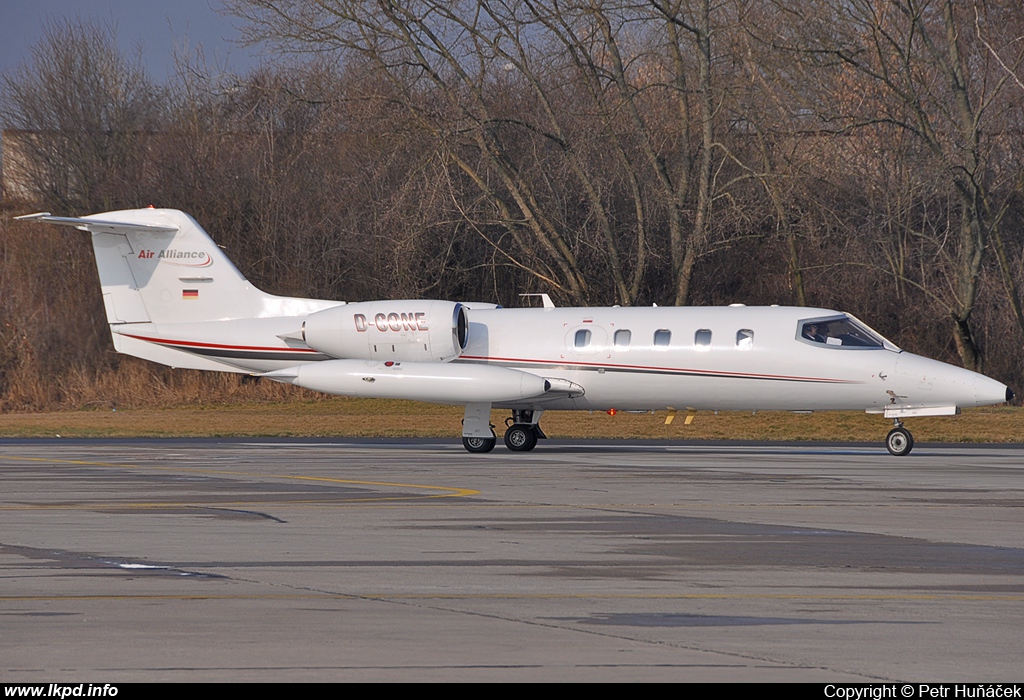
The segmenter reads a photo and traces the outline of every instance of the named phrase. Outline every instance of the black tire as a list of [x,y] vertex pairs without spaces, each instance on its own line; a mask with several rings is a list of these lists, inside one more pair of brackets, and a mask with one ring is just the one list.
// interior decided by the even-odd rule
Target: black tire
[[537,436],[531,425],[523,424],[514,424],[505,432],[504,439],[507,448],[512,451],[525,452],[533,450],[537,443]]
[[496,444],[496,437],[489,438],[471,437],[463,437],[463,446],[468,452],[480,454],[487,453],[493,450]]
[[888,451],[895,456],[906,456],[912,451],[914,444],[913,438],[910,432],[904,428],[900,427],[890,431],[886,439],[886,446]]

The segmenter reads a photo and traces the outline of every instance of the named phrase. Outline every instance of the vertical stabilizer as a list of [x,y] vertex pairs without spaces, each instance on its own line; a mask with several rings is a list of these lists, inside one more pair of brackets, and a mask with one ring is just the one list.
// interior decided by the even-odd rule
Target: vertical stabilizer
[[56,224],[73,226],[91,233],[108,322],[112,324],[145,322],[160,323],[192,322],[257,317],[273,311],[275,297],[265,294],[250,284],[196,221],[181,211],[169,209],[135,209],[97,214],[79,218],[59,217],[41,214],[24,217]]
[[181,211],[164,209],[142,209],[100,214],[83,218],[153,227],[106,231],[103,225],[86,225],[91,232],[100,279],[110,323],[145,321],[156,323],[189,322],[259,316],[262,293],[250,284],[196,221]]

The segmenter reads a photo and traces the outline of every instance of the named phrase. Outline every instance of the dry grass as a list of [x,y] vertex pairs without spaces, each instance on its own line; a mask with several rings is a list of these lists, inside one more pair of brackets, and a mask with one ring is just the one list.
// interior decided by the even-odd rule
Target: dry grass
[[[0,437],[134,437],[267,436],[458,437],[462,409],[403,401],[354,399],[334,397],[317,400],[246,401],[230,404],[210,404],[162,408],[112,409],[108,407],[58,412],[5,414],[0,419]],[[573,412],[551,412],[542,421],[545,432],[552,437],[603,438],[780,440],[785,441],[881,441],[891,424],[881,417],[851,412],[834,412],[797,415],[781,412],[742,412],[698,413],[692,424],[686,427],[681,413],[670,426],[664,425],[665,414],[616,414]],[[966,411],[962,416],[912,419],[907,422],[917,441],[964,442],[1024,442],[1024,408],[998,407]],[[507,412],[494,411],[491,421],[501,427]]]
[[251,381],[239,374],[172,369],[134,358],[118,358],[117,366],[98,369],[74,366],[53,377],[39,375],[37,368],[31,365],[8,374],[0,401],[0,409],[7,413],[50,411],[74,411],[80,409],[103,409],[107,410],[176,408],[210,404],[243,404],[257,402],[287,403],[297,400],[314,401],[327,399],[326,395],[271,381]]

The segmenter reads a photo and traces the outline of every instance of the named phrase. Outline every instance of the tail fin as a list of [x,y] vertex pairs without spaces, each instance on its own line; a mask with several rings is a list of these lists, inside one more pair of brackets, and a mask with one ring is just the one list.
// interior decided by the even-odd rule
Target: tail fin
[[108,323],[171,323],[254,317],[273,314],[274,300],[282,299],[264,293],[252,286],[193,218],[178,210],[149,208],[102,213],[79,218],[57,217],[46,214],[35,214],[19,218],[77,227],[91,233]]

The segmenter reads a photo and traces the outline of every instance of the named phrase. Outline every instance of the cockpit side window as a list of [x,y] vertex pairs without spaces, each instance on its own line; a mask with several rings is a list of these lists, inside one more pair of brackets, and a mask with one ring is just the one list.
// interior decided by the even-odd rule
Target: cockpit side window
[[809,343],[832,347],[870,349],[885,348],[885,340],[865,326],[849,316],[842,316],[803,320],[798,323],[798,338]]

